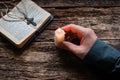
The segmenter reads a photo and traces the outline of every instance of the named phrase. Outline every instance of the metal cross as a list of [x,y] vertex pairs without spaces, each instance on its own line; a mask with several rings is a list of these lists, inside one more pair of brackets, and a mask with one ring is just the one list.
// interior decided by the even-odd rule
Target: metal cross
[[32,24],[34,26],[38,25],[34,22],[34,18],[29,18],[25,17],[25,18],[27,21],[28,26],[30,24]]

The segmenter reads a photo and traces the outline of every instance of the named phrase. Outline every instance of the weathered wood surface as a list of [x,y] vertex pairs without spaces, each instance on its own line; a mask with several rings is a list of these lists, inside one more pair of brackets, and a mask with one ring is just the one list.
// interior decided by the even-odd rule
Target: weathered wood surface
[[[53,22],[34,40],[33,41],[23,52],[18,52],[14,51],[4,39],[0,37],[0,80],[105,80],[110,78],[106,76],[98,73],[93,70],[86,67],[82,65],[80,60],[69,52],[57,49],[54,44],[54,30],[58,27],[64,26],[64,25],[72,23],[80,25],[85,27],[89,27],[95,30],[96,33],[98,37],[114,47],[119,50],[120,50],[120,0],[34,0],[37,4],[53,14],[55,18]],[[4,10],[5,9],[0,3],[0,10]],[[10,8],[14,7],[8,4]],[[15,3],[16,3],[20,2],[16,0]]]

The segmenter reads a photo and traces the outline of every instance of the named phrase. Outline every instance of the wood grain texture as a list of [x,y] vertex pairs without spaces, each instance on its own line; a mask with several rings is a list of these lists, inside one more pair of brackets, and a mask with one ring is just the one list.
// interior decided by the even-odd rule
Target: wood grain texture
[[38,3],[36,4],[39,4],[43,7],[113,7],[118,6],[116,7],[120,6],[120,1],[118,0],[49,0],[51,1],[47,0],[42,1],[44,0],[32,0]]
[[[40,34],[37,37],[24,51],[20,52],[14,51],[14,50],[7,41],[0,37],[0,80],[109,80],[116,80],[108,77],[110,76],[105,75],[102,73],[97,72],[83,65],[82,66],[81,60],[68,51],[61,50],[56,48],[54,44],[54,30],[58,28],[71,23],[80,25],[86,27],[92,28],[96,33],[98,37],[107,43],[111,45],[117,49],[120,50],[120,1],[118,0],[65,0],[32,0],[34,1],[40,6],[42,7],[55,16],[54,21]],[[4,11],[5,9],[1,4],[0,11]],[[10,8],[14,7],[12,6],[8,4],[9,8]],[[19,3],[19,0],[16,0],[15,3]]]

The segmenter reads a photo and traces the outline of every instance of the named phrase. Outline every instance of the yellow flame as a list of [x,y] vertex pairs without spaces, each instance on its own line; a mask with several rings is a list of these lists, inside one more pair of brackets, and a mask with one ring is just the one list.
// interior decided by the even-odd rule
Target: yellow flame
[[58,28],[58,31],[59,33],[62,32],[61,28]]

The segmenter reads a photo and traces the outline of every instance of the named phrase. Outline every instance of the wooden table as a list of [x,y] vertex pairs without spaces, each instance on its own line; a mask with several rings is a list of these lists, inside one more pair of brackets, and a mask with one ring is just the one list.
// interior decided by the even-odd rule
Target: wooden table
[[[105,80],[109,78],[109,76],[103,75],[102,74],[95,71],[94,70],[83,65],[79,59],[71,53],[67,51],[57,49],[55,45],[54,44],[54,30],[58,28],[56,27],[61,27],[63,26],[71,23],[94,29],[94,30],[99,38],[111,45],[117,49],[120,50],[120,0],[32,0],[49,12],[54,15],[54,21],[34,40],[33,41],[25,50],[21,52],[17,52],[10,48],[8,42],[4,41],[4,39],[0,37],[0,80]],[[13,6],[9,6],[9,4],[8,3],[9,8],[13,9]],[[21,0],[16,0],[15,3],[19,2]],[[0,10],[4,9],[1,5]]]

